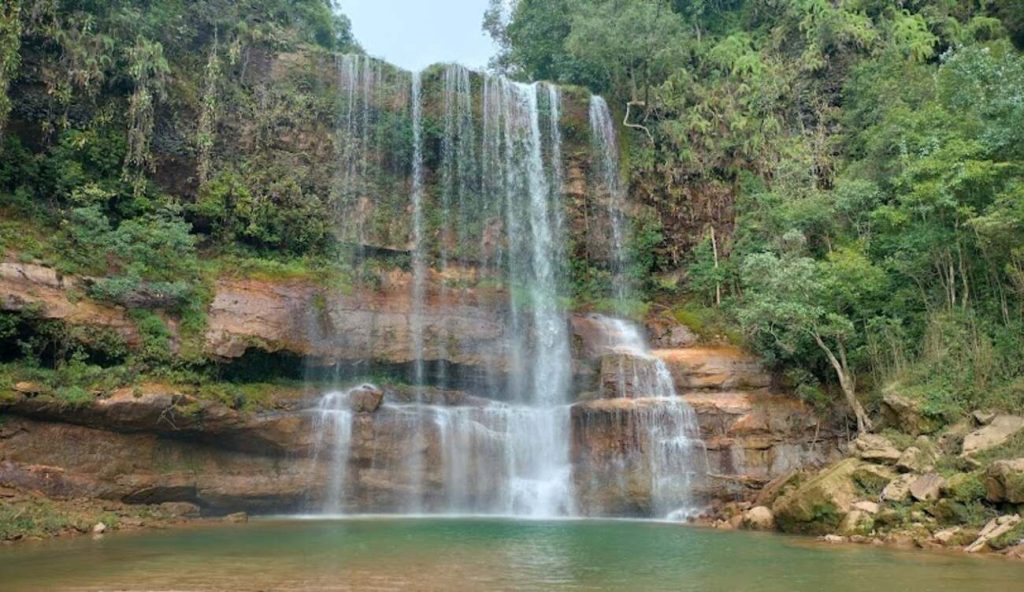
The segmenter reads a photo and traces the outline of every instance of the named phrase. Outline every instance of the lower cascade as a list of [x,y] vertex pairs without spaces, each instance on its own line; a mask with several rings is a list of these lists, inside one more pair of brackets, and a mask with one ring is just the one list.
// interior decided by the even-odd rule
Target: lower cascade
[[[569,407],[537,408],[492,402],[453,406],[425,403],[385,403],[379,411],[390,425],[382,431],[373,431],[373,436],[385,436],[395,449],[379,453],[354,451],[362,434],[358,414],[352,413],[350,403],[337,404],[369,386],[363,385],[352,390],[325,394],[318,412],[318,454],[329,458],[329,477],[321,511],[327,514],[366,511],[413,513],[510,515],[529,517],[552,517],[573,515],[570,465],[550,462],[551,455],[567,445],[561,439],[569,422]],[[408,495],[392,504],[383,499],[367,506],[359,501],[359,486],[349,479],[351,471],[368,471],[379,475],[400,476]],[[409,455],[419,455],[422,474],[410,474],[405,471]],[[350,458],[368,453],[369,469],[349,465]]]
[[628,499],[636,488],[647,492],[646,515],[674,520],[686,519],[698,513],[700,508],[692,493],[708,473],[707,450],[702,440],[694,411],[676,392],[674,381],[665,363],[651,353],[637,326],[620,319],[593,314],[590,320],[600,328],[603,350],[601,400],[591,405],[601,411],[600,421],[595,422],[593,413],[583,413],[578,430],[584,433],[599,433],[601,438],[614,441],[616,445],[602,448],[596,463],[596,487],[621,499]]

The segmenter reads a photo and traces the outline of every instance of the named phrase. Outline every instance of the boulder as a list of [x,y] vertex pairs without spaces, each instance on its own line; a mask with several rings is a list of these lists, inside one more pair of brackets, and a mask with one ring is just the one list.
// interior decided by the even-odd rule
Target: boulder
[[882,481],[891,479],[892,475],[883,468],[851,457],[823,470],[813,477],[777,499],[772,508],[779,526],[783,531],[816,534],[834,531],[852,507],[863,483],[874,480]]
[[880,508],[879,504],[871,501],[862,500],[864,501],[859,501],[853,504],[853,509],[872,515],[879,513]]
[[941,489],[945,484],[945,479],[936,473],[929,473],[916,478],[916,479],[910,483],[909,490],[912,497],[919,501],[931,501],[939,498]]
[[886,464],[892,464],[897,462],[901,456],[901,452],[888,438],[875,434],[863,434],[851,443],[853,450],[857,457],[865,461]]
[[46,393],[50,390],[46,386],[38,383],[27,381],[16,382],[13,388],[14,392],[28,396],[35,396]]
[[958,454],[962,451],[964,439],[971,432],[976,429],[974,422],[963,418],[947,428],[938,436],[937,441],[938,448],[942,453],[951,455]]
[[775,520],[774,513],[768,508],[764,506],[756,506],[744,512],[742,520],[742,526],[747,529],[752,530],[774,530],[775,526]]
[[965,551],[969,553],[974,553],[989,549],[989,542],[1010,532],[1021,522],[1020,516],[1015,514],[1001,516],[990,521],[981,531],[977,539],[966,547]]
[[997,416],[996,412],[989,411],[977,410],[972,413],[972,417],[979,426],[989,425]]
[[917,475],[908,474],[904,474],[890,482],[883,490],[881,494],[882,501],[903,502],[910,496],[910,485],[917,479]]
[[105,533],[108,527],[102,522],[100,522],[95,524],[92,528],[92,533],[97,535]]
[[935,519],[944,524],[956,524],[969,523],[971,520],[971,509],[967,507],[964,503],[947,498],[943,498],[926,508],[927,513]]
[[846,515],[840,523],[838,529],[839,534],[847,536],[856,535],[868,535],[872,530],[874,525],[874,521],[871,515],[860,510],[853,509]]
[[920,401],[889,390],[883,394],[882,409],[884,417],[895,427],[901,431],[912,435],[929,434],[938,430],[942,425],[941,419],[930,416],[924,412]]
[[952,543],[962,531],[962,527],[958,526],[947,528],[936,532],[932,537],[934,541],[943,545],[948,545]]
[[1019,432],[1024,430],[1024,417],[1009,415],[997,415],[989,424],[966,435],[963,442],[962,456],[970,456],[1001,445]]
[[1006,502],[1016,504],[1024,504],[1024,457],[1012,460],[1003,460],[992,463],[986,471],[984,480],[987,500],[994,503]]
[[231,523],[244,523],[248,522],[249,518],[247,512],[237,512],[228,515],[224,517],[224,521]]
[[378,410],[382,403],[384,395],[382,390],[373,385],[367,384],[358,387],[349,391],[349,405],[352,411],[359,413],[372,413]]
[[934,457],[930,453],[915,446],[911,446],[904,451],[896,462],[896,468],[902,472],[906,472],[921,473],[930,471],[934,469]]
[[758,492],[754,500],[755,504],[768,506],[773,502],[785,491],[786,487],[796,483],[801,473],[795,469],[790,470],[768,482]]
[[201,511],[198,505],[188,502],[166,502],[159,505],[160,511],[173,517],[187,518],[198,517]]

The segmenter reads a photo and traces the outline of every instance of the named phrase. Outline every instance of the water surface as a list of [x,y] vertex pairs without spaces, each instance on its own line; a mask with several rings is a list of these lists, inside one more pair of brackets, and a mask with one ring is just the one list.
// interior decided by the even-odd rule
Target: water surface
[[613,590],[688,591],[919,591],[958,592],[1020,590],[1024,581],[1024,564],[999,559],[895,550],[864,546],[828,547],[806,539],[760,534],[696,529],[667,523],[616,521],[526,521],[487,519],[366,519],[336,520],[266,520],[243,525],[199,527],[159,532],[113,534],[96,541],[87,538],[24,544],[0,549],[0,588],[6,592],[53,591],[260,591],[435,590],[598,591]]

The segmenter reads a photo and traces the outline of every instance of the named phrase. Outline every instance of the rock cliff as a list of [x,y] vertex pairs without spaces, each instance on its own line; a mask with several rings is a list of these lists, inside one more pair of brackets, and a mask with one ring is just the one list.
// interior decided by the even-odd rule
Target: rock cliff
[[[331,470],[331,456],[316,449],[314,410],[320,391],[281,388],[257,411],[244,411],[198,397],[185,389],[159,384],[143,384],[106,393],[89,402],[73,406],[30,384],[21,384],[1,400],[0,483],[57,497],[90,497],[133,503],[190,502],[208,513],[297,511],[318,506]],[[395,270],[374,290],[333,290],[313,281],[224,278],[216,281],[203,341],[204,355],[227,365],[253,351],[290,353],[298,364],[376,364],[406,371],[414,358],[408,327],[410,274]],[[773,391],[771,377],[756,360],[735,347],[694,345],[653,351],[668,367],[677,390],[696,413],[706,447],[708,481],[697,485],[702,497],[733,499],[796,467],[821,464],[837,455],[837,437],[805,404]],[[610,492],[600,484],[601,460],[635,434],[630,431],[650,403],[643,398],[595,399],[609,355],[583,315],[573,317],[575,387],[581,399],[572,408],[575,476],[583,513],[644,513],[647,491]],[[449,298],[434,276],[426,299],[425,358],[455,369],[455,390],[430,389],[435,404],[459,407],[486,405],[502,396],[482,379],[503,371],[496,347],[506,329],[501,297],[469,289]],[[414,444],[425,448],[427,488],[441,488],[443,468],[437,430],[426,430],[423,443],[411,443],[404,416],[394,405],[409,401],[409,393],[398,386],[385,388],[383,403],[356,410],[348,472],[354,483],[351,504],[382,511],[395,508],[409,486],[402,474],[379,467],[400,465],[396,458]],[[9,262],[0,265],[0,305],[8,311],[24,311],[77,326],[112,329],[131,342],[139,337],[135,326],[123,308],[91,301],[74,291],[82,280],[64,277],[42,266]]]

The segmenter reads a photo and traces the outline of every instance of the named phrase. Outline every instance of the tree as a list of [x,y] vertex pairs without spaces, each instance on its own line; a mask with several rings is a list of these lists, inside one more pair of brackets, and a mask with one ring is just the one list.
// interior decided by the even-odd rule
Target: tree
[[649,101],[651,87],[664,81],[679,62],[683,23],[680,17],[662,0],[594,0],[588,9],[577,11],[571,22],[571,31],[564,45],[576,59],[605,75],[611,91],[618,97],[627,97],[629,101]]
[[872,429],[872,424],[857,396],[855,370],[851,354],[852,346],[858,345],[859,337],[855,323],[874,298],[883,291],[886,281],[884,273],[872,265],[863,254],[853,250],[836,251],[826,262],[793,255],[779,257],[772,253],[759,253],[746,256],[741,269],[745,292],[738,310],[738,317],[747,334],[768,354],[776,358],[798,359],[804,356],[823,355],[834,372],[847,403],[855,416],[859,434]]

